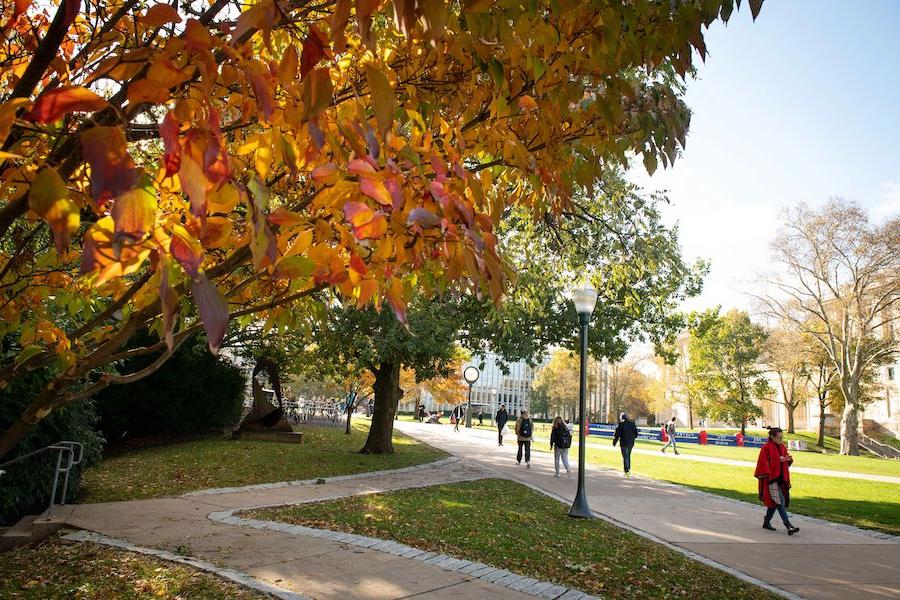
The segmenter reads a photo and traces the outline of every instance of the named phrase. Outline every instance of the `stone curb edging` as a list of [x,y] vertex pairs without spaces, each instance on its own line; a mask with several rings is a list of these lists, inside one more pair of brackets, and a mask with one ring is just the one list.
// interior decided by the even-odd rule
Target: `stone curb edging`
[[240,571],[219,567],[211,563],[194,558],[185,557],[167,551],[137,546],[122,540],[105,536],[91,531],[80,530],[62,537],[64,540],[95,543],[155,557],[167,561],[182,564],[214,575],[222,579],[254,590],[282,600],[312,600],[312,599],[292,591],[281,588],[252,577]]
[[449,457],[430,462],[397,469],[389,469],[336,476],[310,479],[268,483],[234,487],[211,488],[184,493],[178,496],[183,498],[210,495],[214,495],[252,491],[277,489],[281,488],[343,481],[376,476],[410,472],[430,468],[439,467],[452,463],[459,462],[459,458],[454,455]]
[[[597,597],[565,586],[528,577],[482,563],[457,558],[447,555],[423,550],[394,541],[348,533],[285,523],[237,517],[234,513],[260,509],[316,503],[354,496],[360,496],[395,491],[391,489],[377,490],[360,493],[342,494],[286,504],[283,502],[253,507],[211,512],[207,516],[211,521],[234,526],[273,531],[294,535],[304,535],[377,551],[439,567],[443,570],[462,574],[546,600],[602,600]],[[430,482],[396,489],[411,489],[436,486],[442,483]],[[482,473],[470,479],[462,479],[447,483],[458,483],[486,478]]]

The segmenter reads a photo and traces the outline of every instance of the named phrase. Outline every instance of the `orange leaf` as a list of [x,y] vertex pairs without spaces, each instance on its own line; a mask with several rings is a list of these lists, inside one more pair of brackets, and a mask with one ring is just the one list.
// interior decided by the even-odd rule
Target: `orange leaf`
[[320,68],[312,71],[302,80],[301,96],[304,107],[304,120],[310,119],[324,112],[331,103],[333,90],[329,68]]
[[67,186],[54,167],[47,167],[40,172],[32,183],[29,192],[29,207],[51,226],[57,251],[60,255],[67,249],[72,235],[77,231],[80,224],[80,213],[77,206],[69,199]]
[[172,255],[181,265],[184,269],[191,277],[195,277],[198,273],[203,260],[203,249],[199,241],[194,238],[181,224],[175,224],[172,228],[172,235],[169,250]]
[[392,277],[390,286],[386,292],[386,297],[393,310],[396,317],[403,325],[407,325],[407,317],[406,312],[407,304],[403,294],[403,286],[401,280]]
[[145,14],[138,17],[138,21],[149,27],[160,27],[166,24],[176,22],[181,22],[182,19],[175,8],[169,4],[159,3],[148,9]]
[[91,112],[104,109],[108,106],[108,102],[104,99],[86,88],[78,86],[63,86],[45,92],[35,101],[34,105],[24,118],[42,124],[53,122],[65,115],[74,112]]
[[383,182],[367,177],[363,177],[360,181],[360,188],[361,192],[385,206],[393,206],[392,196]]
[[156,191],[150,178],[144,175],[137,187],[120,195],[114,202],[111,214],[115,222],[115,233],[118,238],[126,238],[133,243],[144,239],[154,226],[156,219],[157,202]]

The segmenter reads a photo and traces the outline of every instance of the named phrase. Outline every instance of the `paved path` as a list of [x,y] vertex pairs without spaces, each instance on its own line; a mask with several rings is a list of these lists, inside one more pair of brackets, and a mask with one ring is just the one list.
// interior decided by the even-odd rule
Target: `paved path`
[[[900,543],[896,540],[879,539],[859,530],[800,516],[791,517],[802,532],[793,537],[761,529],[762,507],[718,497],[670,484],[643,479],[623,479],[619,472],[592,466],[586,472],[589,502],[594,511],[615,522],[679,549],[698,555],[804,598],[817,599],[875,599],[900,598]],[[398,421],[398,429],[463,458],[467,465],[475,465],[571,501],[575,491],[575,479],[553,478],[552,454],[540,452],[532,453],[532,469],[515,466],[515,441],[498,449],[493,432],[475,429],[454,433],[451,428]],[[577,457],[577,449],[572,450],[572,458]]]
[[[252,486],[237,490],[140,501],[77,505],[67,520],[68,524],[140,547],[174,551],[186,546],[198,559],[262,581],[278,589],[287,590],[308,598],[343,600],[383,600],[415,597],[422,600],[464,599],[509,600],[535,597],[503,586],[487,582],[475,576],[445,569],[418,561],[317,536],[236,526],[222,521],[222,513],[261,506],[290,504],[486,477],[486,473],[476,466],[464,466],[454,462],[439,466],[429,466],[352,478],[333,478],[320,485],[294,485]],[[208,518],[219,513],[218,522]],[[563,598],[582,597],[572,593]]]
[[[900,477],[894,476],[862,473],[798,466],[791,466],[791,472],[821,476],[873,481],[900,484]],[[692,461],[755,468],[756,462],[692,454],[681,453],[677,456],[670,452],[669,456],[676,460]],[[619,453],[619,449],[608,444],[602,444],[594,442],[586,442],[588,448]],[[632,453],[648,455],[659,456],[660,452],[659,448],[653,449],[635,447]],[[549,445],[549,438],[535,437],[535,441]],[[577,444],[577,438],[573,438],[573,444]],[[514,443],[514,433],[511,437]],[[496,439],[495,432],[492,439]],[[683,448],[683,443],[678,445]],[[802,453],[797,454],[802,458]]]

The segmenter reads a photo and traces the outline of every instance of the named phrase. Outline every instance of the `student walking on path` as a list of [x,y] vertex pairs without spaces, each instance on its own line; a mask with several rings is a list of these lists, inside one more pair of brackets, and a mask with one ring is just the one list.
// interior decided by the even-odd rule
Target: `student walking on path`
[[661,449],[662,453],[665,453],[666,448],[670,446],[672,447],[675,455],[679,454],[676,443],[675,439],[676,427],[676,417],[673,416],[665,427],[666,434],[668,438],[667,442]]
[[626,476],[630,476],[630,458],[633,447],[638,436],[638,431],[634,422],[629,420],[626,412],[622,412],[620,416],[620,421],[616,428],[612,444],[614,447],[618,441],[622,456],[624,472]]
[[462,405],[458,405],[458,406],[454,408],[453,416],[454,422],[454,431],[458,433],[461,421],[464,417],[465,410]]
[[791,524],[786,509],[789,505],[790,476],[789,468],[793,460],[784,445],[782,428],[769,428],[769,438],[760,451],[756,469],[754,474],[758,481],[759,497],[767,507],[762,528],[775,532],[775,527],[771,525],[771,520],[777,510],[789,535],[796,534],[800,530]]
[[530,450],[533,433],[533,423],[527,410],[522,410],[515,424],[515,432],[517,436],[518,449],[517,450],[517,464],[521,464],[524,448],[524,456],[526,468],[530,468]]
[[495,416],[495,423],[498,429],[498,446],[503,446],[503,433],[506,425],[509,419],[508,413],[505,407],[505,405],[501,404]]
[[560,416],[556,416],[554,419],[550,437],[550,445],[554,452],[555,477],[559,477],[560,471],[560,462],[562,462],[565,468],[568,478],[570,475],[570,470],[568,458],[568,453],[572,443],[571,432]]

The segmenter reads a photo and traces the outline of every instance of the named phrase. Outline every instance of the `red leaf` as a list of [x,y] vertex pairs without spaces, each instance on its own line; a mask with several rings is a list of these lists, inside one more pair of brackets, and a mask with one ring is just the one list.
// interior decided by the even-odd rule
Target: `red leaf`
[[332,44],[334,52],[342,52],[346,46],[346,36],[345,32],[350,15],[351,5],[350,0],[336,0],[335,7],[332,16],[331,26]]
[[78,86],[65,86],[53,89],[43,93],[35,102],[30,112],[25,115],[25,119],[43,124],[54,122],[67,114],[74,112],[92,112],[106,108],[109,104],[105,99],[86,88]]
[[369,206],[363,203],[354,201],[350,201],[345,204],[343,209],[345,217],[352,227],[354,235],[359,239],[379,238],[386,232],[387,224],[383,214],[372,210]]
[[255,72],[249,74],[249,79],[258,103],[266,121],[270,120],[271,116],[274,111],[274,107],[273,90],[265,75]]
[[159,128],[160,135],[164,143],[165,150],[164,161],[167,176],[170,177],[178,172],[181,161],[181,155],[182,149],[179,138],[180,126],[173,112],[169,111],[165,116]]
[[12,14],[9,20],[0,27],[0,33],[3,32],[15,23],[19,16],[25,12],[32,2],[32,0],[15,0]]
[[183,226],[177,224],[172,227],[172,235],[169,250],[172,255],[192,278],[197,276],[203,260],[203,250],[200,242],[193,237]]
[[108,201],[133,188],[141,171],[135,168],[134,163],[128,153],[124,132],[121,128],[109,126],[94,126],[80,135],[83,159],[90,165],[90,180],[92,196],[100,208]]
[[208,279],[204,273],[200,273],[192,279],[191,291],[207,336],[210,350],[213,354],[217,354],[227,328],[229,318],[228,305],[224,297]]
[[313,69],[326,54],[326,47],[327,41],[323,33],[314,25],[310,27],[309,34],[303,44],[300,63],[300,74],[302,78]]
[[354,253],[351,257],[350,262],[350,268],[355,271],[361,275],[365,275],[368,270],[364,262],[359,255]]

